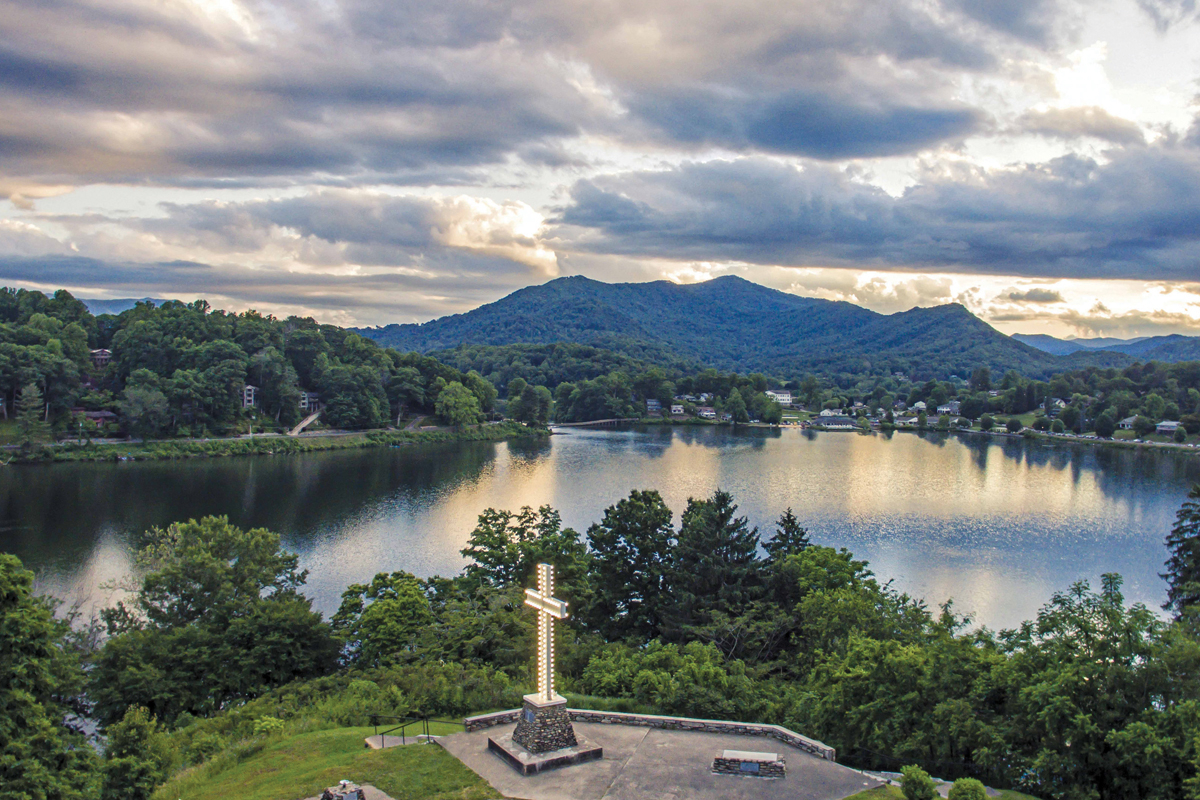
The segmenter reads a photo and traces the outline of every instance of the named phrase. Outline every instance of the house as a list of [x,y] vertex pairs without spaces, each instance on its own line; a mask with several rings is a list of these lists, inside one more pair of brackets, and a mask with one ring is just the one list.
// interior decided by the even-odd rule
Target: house
[[917,412],[926,411],[928,407],[924,401],[918,401],[911,406],[912,410]]
[[1165,420],[1158,423],[1156,427],[1156,433],[1162,435],[1173,436],[1177,430],[1182,427],[1180,422],[1176,421],[1167,421]]
[[645,401],[646,407],[647,414],[661,414],[662,409],[661,402],[656,399],[648,399]]
[[315,393],[301,390],[299,398],[299,407],[301,411],[310,414],[320,410],[321,406],[319,395]]
[[720,415],[720,420],[724,422],[728,422],[733,420],[732,414],[727,412],[722,412]]
[[960,403],[956,400],[952,400],[937,407],[937,411],[938,415],[943,415],[958,416],[960,413]]
[[823,418],[844,416],[842,409],[838,408],[839,409],[823,409],[818,415]]
[[111,350],[106,349],[97,349],[90,352],[92,363],[98,369],[102,369],[110,363],[112,356]]
[[907,403],[903,400],[896,400],[893,404],[893,409],[897,411],[904,411],[907,407]]
[[711,402],[713,398],[713,394],[706,392],[698,395],[696,402],[704,403]]
[[697,409],[697,414],[700,418],[707,419],[716,419],[716,413],[714,408],[706,406],[702,406]]
[[1130,416],[1120,420],[1117,424],[1117,428],[1124,430],[1132,430],[1137,417],[1135,416]]
[[257,406],[257,393],[260,389],[253,385],[247,384],[242,387],[242,408],[249,408]]
[[790,390],[784,389],[778,389],[776,390],[767,390],[764,392],[767,397],[783,406],[791,406],[793,399]]
[[682,415],[685,413],[684,406],[679,403],[675,403],[671,405],[670,411],[672,415]]
[[119,418],[117,414],[111,411],[106,410],[94,411],[86,411],[82,408],[73,408],[73,413],[98,429],[104,425],[110,423],[116,423]]
[[849,417],[841,415],[828,415],[822,417],[813,424],[823,425],[826,429],[837,430],[857,430],[859,427],[857,422],[853,419]]

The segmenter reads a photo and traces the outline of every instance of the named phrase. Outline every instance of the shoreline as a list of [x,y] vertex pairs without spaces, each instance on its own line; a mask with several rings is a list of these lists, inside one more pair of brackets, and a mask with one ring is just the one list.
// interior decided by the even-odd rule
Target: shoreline
[[62,442],[27,453],[12,450],[10,459],[0,464],[15,465],[73,462],[108,462],[216,458],[257,455],[285,455],[301,453],[461,441],[497,441],[543,437],[549,435],[549,430],[530,428],[518,423],[505,422],[460,429],[413,430],[381,429],[362,431],[336,431],[299,437],[276,435],[245,436],[216,439],[162,440],[147,442],[86,443]]

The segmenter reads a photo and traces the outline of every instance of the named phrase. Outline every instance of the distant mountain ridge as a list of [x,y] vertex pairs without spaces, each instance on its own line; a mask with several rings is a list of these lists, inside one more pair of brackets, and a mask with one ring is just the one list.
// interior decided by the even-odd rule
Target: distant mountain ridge
[[1065,355],[1081,351],[1121,353],[1143,361],[1151,360],[1169,362],[1200,360],[1200,336],[1187,336],[1179,334],[1123,339],[1108,337],[1085,339],[1063,339],[1042,334],[1014,334],[1012,338],[1054,355]]
[[967,376],[975,367],[987,365],[996,373],[1012,369],[1036,377],[1088,365],[1121,366],[1133,360],[1121,354],[1082,352],[1059,358],[998,332],[957,303],[885,315],[845,302],[801,297],[765,287],[734,276],[725,276],[702,283],[681,285],[665,281],[613,284],[572,276],[525,288],[471,311],[424,323],[355,329],[385,346],[427,353],[468,345],[542,344],[569,342],[604,348],[650,362],[663,364],[693,361],[721,369],[794,376],[809,372],[831,375],[899,371],[919,377]]
[[146,298],[137,299],[130,298],[114,299],[95,299],[79,298],[80,302],[84,303],[90,313],[97,316],[104,314],[116,315],[133,308],[140,302],[152,302],[157,307],[168,301],[162,299]]

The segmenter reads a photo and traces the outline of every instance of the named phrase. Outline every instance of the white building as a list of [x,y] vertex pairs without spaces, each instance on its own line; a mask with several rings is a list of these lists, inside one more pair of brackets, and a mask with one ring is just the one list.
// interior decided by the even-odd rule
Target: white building
[[1130,416],[1121,420],[1117,423],[1117,427],[1123,430],[1132,430],[1137,416]]
[[243,408],[257,407],[257,393],[260,389],[254,385],[246,384],[242,390],[242,404]]
[[671,415],[681,415],[685,413],[684,405],[677,403],[671,405]]
[[912,410],[918,412],[927,410],[927,404],[923,401],[918,401],[911,406]]
[[1156,425],[1156,434],[1172,436],[1181,427],[1181,423],[1177,421],[1162,421]]
[[958,416],[960,413],[960,404],[958,400],[954,400],[938,406],[937,411],[938,415],[945,415]]
[[769,390],[764,391],[767,397],[783,406],[791,406],[793,399],[790,390],[783,389]]
[[697,409],[697,415],[702,418],[707,419],[715,419],[716,415],[715,408],[704,406]]

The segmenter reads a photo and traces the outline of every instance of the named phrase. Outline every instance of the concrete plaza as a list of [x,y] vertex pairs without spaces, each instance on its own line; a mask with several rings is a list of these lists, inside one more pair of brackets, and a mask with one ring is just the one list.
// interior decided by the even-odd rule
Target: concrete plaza
[[[487,749],[487,737],[510,733],[516,725],[505,724],[473,732],[440,737],[437,742],[506,797],[522,800],[720,800],[837,800],[882,783],[772,738],[598,723],[575,722],[576,731],[604,749],[604,759],[524,777]],[[713,774],[710,769],[714,757],[725,749],[777,753],[787,761],[787,777],[781,780]]]

